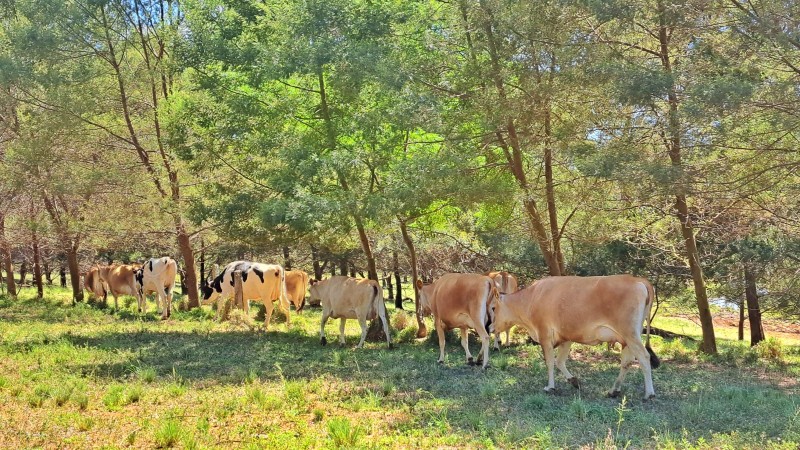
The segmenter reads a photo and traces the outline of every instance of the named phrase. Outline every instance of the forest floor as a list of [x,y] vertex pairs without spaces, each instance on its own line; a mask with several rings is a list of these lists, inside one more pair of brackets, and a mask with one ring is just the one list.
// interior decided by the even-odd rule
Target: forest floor
[[[800,334],[785,332],[754,349],[736,340],[736,329],[723,320],[717,322],[719,356],[698,355],[691,340],[653,338],[653,346],[663,365],[653,373],[657,398],[644,403],[642,371],[630,371],[620,400],[604,396],[619,372],[619,354],[604,347],[573,346],[570,369],[583,383],[579,391],[557,377],[558,393],[545,395],[546,374],[539,347],[527,343],[523,333],[513,334],[513,345],[491,353],[491,369],[467,366],[457,338],[449,339],[446,364],[436,364],[438,350],[434,339],[413,339],[415,323],[411,315],[390,308],[394,336],[399,341],[393,351],[383,342],[368,342],[364,349],[353,349],[359,335],[357,321],[347,321],[347,346],[338,345],[338,321],[330,321],[326,330],[330,345],[319,345],[319,308],[293,315],[289,332],[284,320],[273,321],[269,332],[263,331],[263,323],[241,320],[220,324],[209,309],[175,314],[170,321],[157,321],[154,311],[144,317],[135,313],[131,300],[121,312],[82,304],[71,306],[68,291],[49,287],[44,300],[31,299],[29,289],[15,302],[0,297],[0,442],[3,448],[443,448],[576,448],[797,448],[800,438]],[[698,338],[700,330],[689,316],[661,314],[653,325]]]

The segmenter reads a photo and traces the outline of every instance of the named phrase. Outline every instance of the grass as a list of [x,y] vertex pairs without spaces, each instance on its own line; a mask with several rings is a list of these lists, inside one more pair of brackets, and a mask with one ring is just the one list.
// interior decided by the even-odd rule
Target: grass
[[[292,330],[287,333],[285,322],[274,321],[269,332],[216,323],[209,312],[175,313],[172,321],[160,322],[153,313],[143,317],[135,313],[133,305],[122,311],[70,304],[68,291],[50,288],[44,301],[23,297],[15,302],[0,298],[0,441],[4,447],[37,448],[61,441],[63,447],[80,448],[132,446],[138,448],[442,448],[557,448],[562,447],[627,448],[796,448],[800,440],[800,340],[771,339],[753,349],[734,340],[736,330],[718,328],[720,355],[711,357],[698,354],[693,341],[653,339],[653,345],[664,365],[653,373],[657,399],[643,403],[643,380],[640,370],[630,371],[619,400],[604,397],[618,373],[619,355],[602,347],[574,346],[569,368],[583,383],[577,391],[557,375],[558,392],[545,395],[546,373],[539,348],[516,336],[517,345],[490,354],[492,368],[485,370],[465,365],[458,339],[448,343],[446,363],[438,366],[436,339],[414,339],[410,332],[394,351],[387,350],[384,342],[367,342],[364,349],[353,349],[361,333],[356,321],[348,321],[345,347],[338,344],[338,321],[328,322],[329,345],[323,348],[318,342],[319,309],[292,315]],[[684,318],[660,316],[655,326],[698,337],[700,328]],[[401,318],[388,302],[394,329],[416,330],[412,317]]]

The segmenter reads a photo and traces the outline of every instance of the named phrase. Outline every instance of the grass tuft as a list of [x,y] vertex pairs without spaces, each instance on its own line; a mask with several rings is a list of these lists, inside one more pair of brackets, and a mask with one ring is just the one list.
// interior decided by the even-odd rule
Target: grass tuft
[[357,446],[359,441],[364,434],[364,429],[358,426],[353,426],[348,418],[343,417],[339,417],[328,420],[327,427],[329,436],[336,448],[353,448]]
[[183,432],[180,422],[175,419],[167,419],[158,427],[155,433],[154,438],[157,448],[172,448],[178,443]]

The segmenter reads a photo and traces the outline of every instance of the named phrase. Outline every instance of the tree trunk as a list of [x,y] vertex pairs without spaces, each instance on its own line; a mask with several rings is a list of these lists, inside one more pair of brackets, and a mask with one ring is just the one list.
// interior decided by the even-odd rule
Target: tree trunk
[[744,267],[745,289],[745,294],[747,305],[751,339],[750,346],[754,346],[765,339],[765,336],[762,324],[760,307],[759,302],[759,297],[757,293],[757,289],[755,275],[749,265],[745,264]]
[[66,270],[62,264],[59,269],[60,286],[63,288],[67,288],[67,283]]
[[744,313],[745,305],[745,301],[742,297],[739,302],[739,311],[738,334],[738,340],[743,342],[744,334],[744,329],[745,311]]
[[[400,282],[400,278],[398,258],[398,254],[396,250],[393,250],[393,272],[395,279],[397,287],[395,298],[395,307],[398,309],[403,309],[402,298],[402,292]],[[392,292],[390,288],[390,297]],[[389,278],[391,281],[391,276]]]
[[205,266],[206,262],[205,253],[205,248],[204,241],[201,237],[201,241],[200,264],[200,283],[204,283],[207,278],[206,275]]
[[5,280],[8,294],[10,298],[16,297],[17,290],[14,276],[12,259],[8,241],[7,240],[5,234],[5,215],[0,213],[0,253],[2,257],[2,264],[5,271]]
[[399,219],[402,236],[408,250],[411,268],[411,273],[412,277],[411,284],[414,290],[415,304],[415,314],[418,326],[417,338],[421,338],[426,337],[428,333],[424,322],[421,315],[419,293],[416,284],[418,278],[417,257],[415,247],[408,231],[407,224],[405,221]]
[[316,246],[313,245],[311,246],[312,262],[314,274],[314,280],[321,280],[323,275],[324,268],[320,263],[319,255],[319,251]]
[[[502,124],[498,124],[496,135],[507,160],[509,169],[523,193],[523,205],[529,220],[533,237],[537,242],[547,265],[550,275],[555,276],[562,275],[563,257],[560,253],[560,247],[556,244],[557,234],[549,236],[540,214],[538,206],[534,198],[534,193],[527,179],[523,162],[522,150],[514,121],[510,115],[506,115],[502,120]],[[500,62],[497,44],[494,35],[494,22],[493,13],[483,0],[480,4],[486,18],[483,23],[487,46],[490,58],[490,74],[497,92],[498,102],[506,112],[510,110],[508,99],[505,89],[506,83],[503,77],[503,72]],[[507,134],[507,139],[502,135],[502,126]],[[553,202],[553,212],[556,206]]]
[[355,219],[356,227],[359,235],[359,239],[367,262],[367,266],[368,278],[372,280],[378,281],[377,269],[374,255],[372,251],[371,246],[362,221],[356,214]]
[[284,263],[284,267],[286,271],[292,270],[292,265],[290,257],[290,250],[288,246],[284,246],[282,249],[283,251]]
[[38,234],[35,229],[32,232],[33,267],[33,280],[37,289],[37,295],[39,299],[43,299],[44,295],[42,278],[41,259],[39,244]]
[[[686,194],[687,188],[685,179],[679,178],[674,185],[675,193],[675,214],[678,219],[694,286],[699,316],[702,329],[703,341],[698,350],[708,354],[717,354],[716,341],[702,268],[700,264],[693,224],[689,211]],[[667,147],[672,166],[679,171],[679,176],[683,176],[681,127],[679,115],[679,101],[676,88],[674,84],[670,88],[668,94],[669,111],[668,116],[668,129],[669,137]],[[659,33],[660,53],[663,71],[671,77],[672,73],[669,44],[671,34],[663,1],[658,0],[659,22]]]
[[28,271],[27,261],[23,260],[21,265],[20,268],[20,278],[19,283],[22,287],[25,283]]
[[69,244],[66,250],[67,262],[73,294],[73,303],[83,301],[84,295],[81,285],[81,277],[77,253],[77,246]]
[[177,239],[180,252],[184,262],[185,282],[188,288],[185,294],[188,295],[188,308],[191,309],[199,307],[198,284],[194,258],[189,235],[186,230],[181,218],[176,216],[175,220],[176,224]]
[[336,265],[332,260],[331,264],[331,268],[330,269],[331,273],[331,277],[336,276]]
[[341,257],[339,263],[339,271],[341,276],[347,276],[348,274],[348,262],[346,258],[345,257]]

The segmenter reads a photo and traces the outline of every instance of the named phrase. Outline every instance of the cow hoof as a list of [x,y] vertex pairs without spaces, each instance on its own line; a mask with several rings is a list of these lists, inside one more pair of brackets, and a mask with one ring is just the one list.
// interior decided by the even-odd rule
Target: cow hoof
[[612,398],[618,398],[621,393],[621,391],[617,390],[613,390],[615,391],[610,391],[607,395],[607,397]]
[[487,364],[481,367],[485,370],[492,368],[493,367],[489,364]]
[[656,398],[655,394],[652,394],[645,396],[644,401],[646,402],[652,399],[654,399]]
[[327,341],[326,337],[322,337],[321,340],[321,344],[322,346],[326,346],[328,342]]
[[557,393],[557,389],[556,388],[552,388],[546,387],[545,389],[544,387],[544,392],[547,394],[555,395]]
[[389,350],[395,349],[394,348],[394,344],[390,343],[388,345]]
[[476,363],[472,357],[471,357],[467,359],[467,365],[472,366],[476,365]]
[[569,378],[568,381],[574,388],[580,388],[580,384],[578,379],[576,378],[578,377],[571,377],[573,378]]
[[444,363],[444,361],[442,360],[437,360],[437,362],[439,365],[443,365]]

